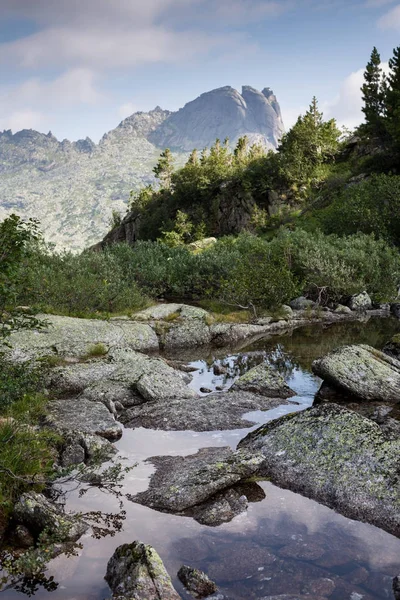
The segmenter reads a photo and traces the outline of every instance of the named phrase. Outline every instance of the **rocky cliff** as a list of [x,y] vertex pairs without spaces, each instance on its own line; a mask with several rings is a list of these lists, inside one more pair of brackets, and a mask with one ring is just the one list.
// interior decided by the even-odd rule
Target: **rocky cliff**
[[263,143],[266,147],[275,148],[283,132],[283,126],[279,105],[273,93],[267,88],[260,92],[246,85],[240,94],[231,87],[223,87],[204,94],[175,113],[156,108],[148,113],[138,112],[124,120],[113,130],[103,136],[98,145],[88,138],[74,142],[57,140],[50,132],[46,135],[32,130],[24,130],[14,134],[10,131],[0,132],[0,221],[13,211],[24,217],[38,217],[47,240],[60,246],[78,250],[99,240],[110,229],[110,220],[113,209],[125,214],[131,190],[139,188],[153,181],[152,171],[162,148],[169,146],[174,150],[177,166],[183,163],[188,151],[211,145],[217,137],[222,140],[228,137],[233,144],[241,135],[247,135],[251,140]]

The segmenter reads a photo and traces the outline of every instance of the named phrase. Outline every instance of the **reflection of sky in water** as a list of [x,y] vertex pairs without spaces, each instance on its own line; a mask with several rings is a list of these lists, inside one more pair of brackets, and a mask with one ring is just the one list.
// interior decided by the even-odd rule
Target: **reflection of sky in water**
[[[190,518],[161,513],[128,501],[124,505],[127,515],[123,530],[113,538],[94,539],[87,535],[83,539],[83,548],[75,558],[60,557],[53,561],[49,572],[61,583],[59,589],[51,594],[41,590],[34,597],[38,599],[49,598],[56,600],[101,600],[111,595],[103,579],[108,559],[118,545],[138,539],[154,546],[161,556],[182,598],[188,598],[175,575],[182,564],[188,564],[205,570],[216,580],[228,600],[260,599],[269,595],[296,594],[301,598],[310,595],[322,600],[367,600],[392,598],[391,580],[400,570],[400,540],[372,526],[350,520],[313,501],[267,482],[259,482],[267,497],[260,502],[250,503],[248,510],[229,523],[213,528],[202,525]],[[238,373],[237,362],[242,370],[271,358],[284,367],[285,379],[298,395],[294,399],[299,405],[282,406],[269,411],[254,411],[245,416],[259,423],[310,405],[320,381],[298,363],[310,349],[302,341],[296,346],[293,339],[281,338],[275,341],[257,342],[257,352],[243,355],[243,351],[226,357],[219,355],[218,362],[228,366],[229,375],[223,376],[213,374],[213,358],[190,363],[200,369],[194,373],[191,387],[198,389],[203,386],[214,390],[219,384],[229,388]],[[146,489],[153,467],[144,459],[157,455],[190,455],[202,447],[230,445],[233,449],[250,429],[198,433],[193,432],[155,431],[140,428],[135,430],[126,429],[122,438],[117,444],[121,456],[126,458],[126,464],[139,463],[125,478],[124,491],[132,494]],[[76,490],[69,496],[68,509],[82,511],[96,510],[118,512],[117,500],[92,487],[82,498]],[[4,598],[15,600],[23,596],[11,591]],[[291,342],[290,353],[284,348],[286,342]]]

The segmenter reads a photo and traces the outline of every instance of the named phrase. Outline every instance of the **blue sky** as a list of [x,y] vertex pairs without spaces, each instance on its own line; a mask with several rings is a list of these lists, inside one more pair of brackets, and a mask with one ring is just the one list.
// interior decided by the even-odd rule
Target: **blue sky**
[[313,95],[317,97],[326,116],[337,118],[339,123],[352,127],[361,121],[359,89],[364,68],[374,45],[380,50],[383,61],[388,61],[394,47],[400,44],[400,3],[389,0],[0,0],[0,129],[34,128],[44,132],[51,130],[57,137],[73,139],[89,136],[96,141],[123,118],[137,110],[149,110],[157,105],[174,111],[204,91],[229,84],[239,90],[243,84],[259,88],[271,87],[280,101],[286,126],[292,125],[298,114],[306,109]]

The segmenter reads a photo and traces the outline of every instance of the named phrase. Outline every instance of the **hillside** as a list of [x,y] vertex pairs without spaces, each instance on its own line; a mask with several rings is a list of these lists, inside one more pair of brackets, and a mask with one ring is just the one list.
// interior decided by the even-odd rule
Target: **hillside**
[[[242,135],[247,134],[251,139],[263,142],[266,147],[275,147],[283,129],[279,106],[273,93],[266,89],[262,93],[245,86],[241,95],[232,88],[225,87],[204,94],[174,114],[158,107],[147,113],[136,113],[121,122],[115,129],[104,135],[97,145],[88,138],[74,142],[57,140],[50,132],[46,135],[32,130],[24,130],[12,135],[11,131],[0,132],[0,220],[13,212],[25,217],[35,216],[39,219],[46,238],[58,246],[78,250],[99,240],[108,231],[112,210],[125,213],[130,191],[153,181],[152,169],[157,161],[161,149],[169,145],[174,149],[177,166],[184,161],[188,148],[208,146],[218,137],[229,137],[233,143]],[[233,107],[241,114],[240,120],[232,113]]]

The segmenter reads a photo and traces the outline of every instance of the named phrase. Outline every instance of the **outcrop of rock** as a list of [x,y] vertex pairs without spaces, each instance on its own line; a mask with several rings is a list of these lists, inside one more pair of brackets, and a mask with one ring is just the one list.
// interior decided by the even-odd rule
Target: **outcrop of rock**
[[29,492],[22,495],[14,507],[13,512],[13,517],[16,522],[26,527],[36,538],[44,531],[58,542],[76,541],[87,531],[88,526],[80,517],[64,513],[60,507],[51,502],[41,494],[33,492]]
[[[137,190],[154,181],[152,170],[160,156],[160,148],[175,147],[175,160],[178,167],[186,161],[187,151],[211,145],[218,136],[222,140],[228,136],[234,144],[238,137],[246,134],[253,141],[263,142],[268,148],[275,148],[283,132],[281,113],[276,98],[267,87],[261,92],[245,86],[241,95],[232,88],[221,88],[204,94],[174,114],[158,107],[146,113],[138,112],[125,119],[96,144],[88,138],[72,143],[68,140],[58,141],[50,131],[47,135],[31,130],[22,130],[13,135],[11,131],[0,133],[0,221],[13,212],[28,218],[34,215],[39,219],[46,238],[61,247],[80,249],[94,244],[108,232],[113,209],[122,214],[126,212],[131,190]],[[119,229],[109,234],[115,241],[134,241],[137,229],[135,218],[129,217]]]
[[195,568],[185,565],[183,565],[178,572],[178,577],[190,594],[196,598],[204,598],[212,594],[217,591],[217,587],[215,583],[209,579],[205,573]]
[[228,447],[223,448],[202,448],[196,454],[184,457],[178,456],[164,456],[154,457],[148,460],[156,466],[156,472],[151,476],[148,491],[137,493],[131,500],[161,511],[172,512],[180,512],[206,501],[220,491],[230,487],[254,474],[263,460],[262,455],[244,450],[234,452]]
[[119,600],[179,600],[180,597],[173,587],[171,580],[158,553],[151,546],[137,541],[130,544],[121,545],[115,551],[108,563],[105,578],[113,593],[112,599]]
[[237,380],[232,388],[235,390],[246,391],[272,398],[279,398],[286,399],[296,395],[294,391],[288,386],[279,372],[270,365],[266,363],[262,363],[248,371]]
[[365,345],[340,347],[327,355],[313,362],[312,368],[314,373],[320,377],[330,385],[342,389],[360,399],[367,401],[400,402],[400,362],[373,348]]
[[382,352],[395,359],[400,360],[400,335],[396,335],[392,337],[392,339],[387,343],[386,343],[382,350]]
[[265,457],[257,472],[271,479],[277,485],[301,493],[322,503],[351,518],[371,523],[395,535],[400,536],[400,439],[390,440],[377,424],[354,412],[334,404],[329,404],[308,409],[303,412],[282,417],[252,432],[240,442],[239,449],[253,451],[258,461],[260,453]]
[[261,92],[249,86],[243,86],[241,94],[229,85],[202,94],[194,100],[188,103],[176,113],[172,113],[159,127],[150,134],[149,139],[158,146],[190,151],[194,148],[201,148],[208,147],[214,143],[216,138],[223,140],[227,137],[234,145],[240,136],[247,135],[251,142],[262,142],[267,148],[276,148],[284,130],[280,109],[274,94],[267,88]]
[[48,425],[54,427],[58,430],[67,432],[74,431],[97,435],[111,441],[118,440],[122,435],[122,429],[119,423],[116,422],[113,416],[102,403],[81,399],[80,401],[64,400],[54,400],[48,403],[48,412],[46,416],[46,421]]
[[349,306],[351,310],[359,311],[370,310],[372,307],[372,301],[370,297],[366,291],[352,296],[349,302]]

